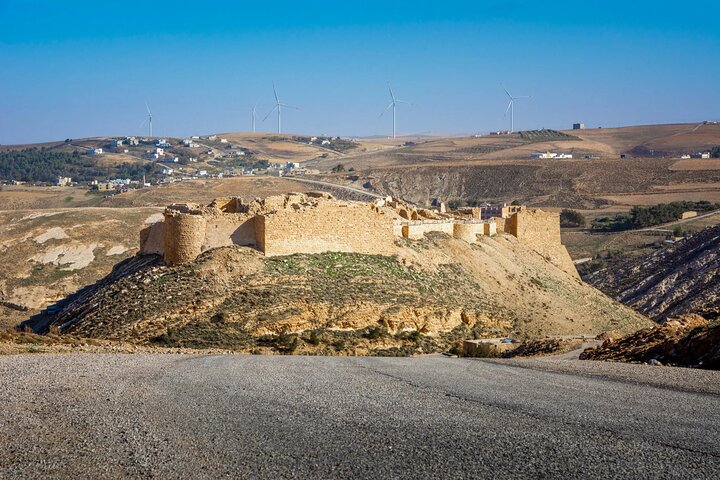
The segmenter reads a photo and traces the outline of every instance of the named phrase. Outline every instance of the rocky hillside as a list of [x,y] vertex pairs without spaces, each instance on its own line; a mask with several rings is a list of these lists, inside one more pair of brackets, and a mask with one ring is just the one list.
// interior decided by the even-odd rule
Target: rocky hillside
[[140,230],[149,224],[162,219],[162,210],[157,208],[137,208],[119,209],[97,208],[67,208],[61,209],[0,211],[0,330],[16,325],[20,321],[83,287],[109,274],[115,264],[134,255],[137,251]]
[[626,261],[587,275],[584,279],[588,282],[615,299],[659,321],[686,313],[696,313],[708,318],[717,318],[720,312],[720,226],[708,228],[648,256]]
[[676,319],[670,319],[662,325],[639,331],[621,339],[607,339],[601,346],[589,349],[581,354],[580,359],[649,363],[655,365],[668,365],[715,369],[720,369],[720,323],[710,323],[699,315],[689,314]]
[[418,241],[399,240],[394,257],[339,253],[266,257],[251,249],[239,247],[218,248],[201,255],[195,262],[174,267],[164,266],[159,258],[136,257],[119,265],[113,275],[61,303],[58,313],[47,318],[36,317],[26,324],[39,332],[51,327],[82,337],[129,340],[137,343],[190,348],[229,348],[240,351],[263,352],[341,354],[399,354],[444,351],[463,338],[505,336],[528,338],[614,330],[629,333],[652,323],[560,269],[510,236],[483,237],[475,246],[439,233]]

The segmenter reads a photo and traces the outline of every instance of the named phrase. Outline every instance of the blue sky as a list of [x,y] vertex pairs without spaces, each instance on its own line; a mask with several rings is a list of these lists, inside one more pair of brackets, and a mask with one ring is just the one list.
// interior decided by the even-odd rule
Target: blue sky
[[512,1],[376,2],[256,2],[222,1],[186,2],[0,0],[0,144],[20,143],[104,135],[140,134],[147,100],[154,113],[154,134],[168,136],[249,130],[251,105],[258,101],[258,130],[273,131],[275,117],[259,122],[272,107],[272,81],[276,82],[281,100],[302,109],[283,112],[284,132],[359,136],[390,133],[391,116],[378,117],[389,101],[386,83],[390,81],[398,97],[414,104],[397,108],[399,133],[476,133],[510,127],[501,82],[516,95],[533,95],[533,99],[516,102],[516,128],[568,128],[576,120],[593,127],[720,119],[720,1],[689,1],[681,3],[662,1]]

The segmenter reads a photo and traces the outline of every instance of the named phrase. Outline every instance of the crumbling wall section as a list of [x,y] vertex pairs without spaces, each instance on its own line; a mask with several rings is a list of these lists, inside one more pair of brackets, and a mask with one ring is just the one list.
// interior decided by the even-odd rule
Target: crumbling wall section
[[454,230],[454,222],[450,220],[446,221],[432,221],[412,221],[407,223],[402,226],[402,233],[404,237],[413,240],[422,239],[425,234],[429,232],[441,232],[453,236]]
[[561,240],[560,229],[560,219],[558,213],[544,211],[536,209],[523,209],[505,220],[504,231],[516,237],[521,242],[527,245],[545,257],[558,267],[574,276],[578,277],[577,271],[566,249]]

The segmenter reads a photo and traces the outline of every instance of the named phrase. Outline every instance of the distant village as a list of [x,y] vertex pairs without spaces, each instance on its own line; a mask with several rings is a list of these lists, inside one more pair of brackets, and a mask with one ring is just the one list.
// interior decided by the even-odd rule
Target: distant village
[[[133,154],[137,156],[138,148],[145,148],[141,158],[156,163],[160,168],[152,181],[148,179],[112,178],[101,180],[94,180],[88,183],[88,188],[95,191],[121,193],[130,189],[148,187],[154,184],[166,184],[203,178],[222,178],[242,176],[264,175],[278,177],[317,174],[321,171],[306,168],[297,162],[278,163],[256,158],[256,153],[246,147],[234,147],[227,139],[212,135],[181,139],[174,144],[164,138],[156,139],[141,138],[134,136],[110,139],[105,146],[88,148],[81,153],[90,156],[109,154]],[[337,138],[312,136],[294,138],[296,142],[328,147],[340,142],[347,143],[357,141]],[[71,177],[57,176],[56,186],[70,186],[78,184]],[[196,166],[195,164],[212,166]]]

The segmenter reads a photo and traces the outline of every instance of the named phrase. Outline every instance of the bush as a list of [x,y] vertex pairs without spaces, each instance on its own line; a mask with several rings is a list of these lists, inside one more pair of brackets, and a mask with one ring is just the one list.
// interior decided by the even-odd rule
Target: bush
[[574,227],[584,227],[586,224],[586,220],[584,216],[580,213],[574,210],[568,209],[563,209],[560,214],[560,223],[561,227],[571,228]]

